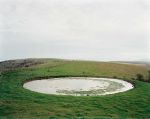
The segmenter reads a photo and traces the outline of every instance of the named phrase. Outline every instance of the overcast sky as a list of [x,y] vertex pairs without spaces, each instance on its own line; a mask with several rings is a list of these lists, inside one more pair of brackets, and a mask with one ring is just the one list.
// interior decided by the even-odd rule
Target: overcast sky
[[50,58],[80,59],[91,60],[133,60],[150,59],[150,0],[0,0],[0,61],[10,59],[43,57]]

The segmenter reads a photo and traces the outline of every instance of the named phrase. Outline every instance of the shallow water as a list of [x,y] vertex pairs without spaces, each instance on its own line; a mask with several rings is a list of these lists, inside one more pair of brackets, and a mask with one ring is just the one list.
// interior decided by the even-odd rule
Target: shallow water
[[38,92],[41,93],[49,94],[64,95],[73,95],[78,96],[95,95],[101,95],[112,94],[122,92],[129,90],[133,88],[133,85],[125,81],[117,79],[103,78],[78,77],[70,77],[68,78],[54,78],[50,79],[36,80],[28,82],[23,85],[23,87],[32,91]]

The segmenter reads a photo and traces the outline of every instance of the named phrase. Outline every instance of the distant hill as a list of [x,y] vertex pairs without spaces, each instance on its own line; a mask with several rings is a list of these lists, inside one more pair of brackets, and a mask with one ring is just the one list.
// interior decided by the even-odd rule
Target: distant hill
[[150,66],[150,61],[110,61],[110,62],[123,64],[127,64],[140,65],[146,65]]

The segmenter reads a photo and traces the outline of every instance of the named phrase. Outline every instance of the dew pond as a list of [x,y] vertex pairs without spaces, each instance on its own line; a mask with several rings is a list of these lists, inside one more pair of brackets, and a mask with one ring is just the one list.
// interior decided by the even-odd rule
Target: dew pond
[[31,81],[24,84],[23,87],[26,89],[36,92],[48,94],[63,95],[81,96],[91,96],[102,95],[113,94],[121,92],[127,91],[133,88],[133,85],[130,83],[122,80],[109,78],[102,78],[84,77],[68,77],[66,78],[54,78],[38,80]]

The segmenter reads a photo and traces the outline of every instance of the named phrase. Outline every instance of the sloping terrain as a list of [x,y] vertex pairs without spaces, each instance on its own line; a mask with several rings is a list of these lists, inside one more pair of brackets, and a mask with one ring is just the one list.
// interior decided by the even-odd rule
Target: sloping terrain
[[[34,63],[34,58],[32,61],[26,60],[25,61],[28,65],[25,64],[17,60],[10,63],[2,62],[0,64],[0,68],[1,72],[0,77],[0,118],[5,119],[9,118],[12,119],[50,119],[65,118],[71,119],[75,118],[96,119],[124,119],[128,118],[135,119],[146,119],[150,118],[150,83],[140,81],[136,80],[136,74],[142,74],[145,80],[148,80],[148,72],[150,68],[149,66],[138,65],[120,64],[116,63],[84,61],[71,61],[55,59],[35,59],[38,62]],[[113,77],[122,79],[131,82],[135,87],[134,89],[126,92],[112,95],[102,96],[87,96],[83,97],[65,96],[60,96],[44,94],[37,93],[27,90],[22,87],[23,83],[31,80],[44,78],[59,77],[67,77],[72,76],[78,77],[80,76],[84,77],[88,76],[93,77]],[[31,61],[33,63],[27,63]]]

